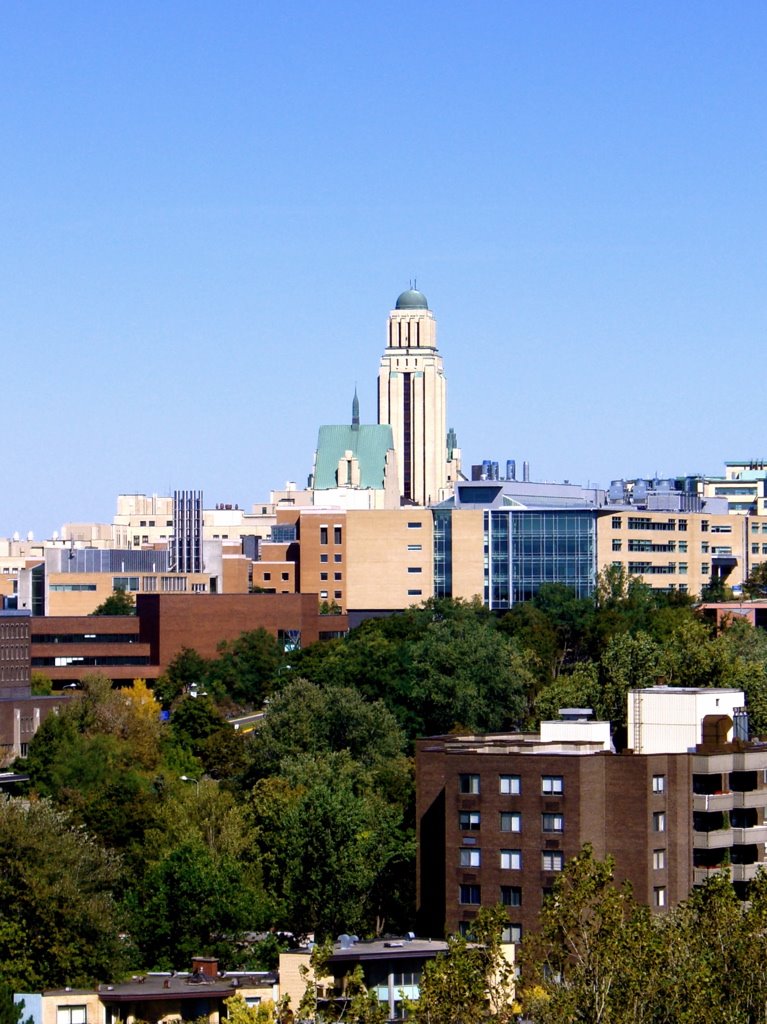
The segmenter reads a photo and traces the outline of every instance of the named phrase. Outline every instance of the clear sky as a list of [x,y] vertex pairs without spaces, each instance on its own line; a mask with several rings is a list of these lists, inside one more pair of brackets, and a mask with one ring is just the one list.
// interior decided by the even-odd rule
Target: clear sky
[[306,482],[320,423],[347,422],[356,381],[363,422],[375,422],[375,383],[387,313],[413,276],[435,310],[448,381],[449,422],[457,431],[466,466],[483,458],[529,460],[533,478],[608,484],[612,477],[721,471],[724,459],[767,457],[762,405],[767,311],[767,5],[763,1],[451,0],[400,3],[267,0],[8,1],[0,6],[0,326],[3,440],[0,533],[48,535],[66,521],[111,520],[117,493],[203,487],[207,504],[234,502],[248,508],[289,479]]

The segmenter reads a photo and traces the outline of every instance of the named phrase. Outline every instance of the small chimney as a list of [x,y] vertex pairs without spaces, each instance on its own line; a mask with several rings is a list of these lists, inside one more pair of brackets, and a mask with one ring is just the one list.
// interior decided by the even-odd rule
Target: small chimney
[[210,957],[192,957],[192,973],[211,978],[216,978],[218,974],[218,959]]

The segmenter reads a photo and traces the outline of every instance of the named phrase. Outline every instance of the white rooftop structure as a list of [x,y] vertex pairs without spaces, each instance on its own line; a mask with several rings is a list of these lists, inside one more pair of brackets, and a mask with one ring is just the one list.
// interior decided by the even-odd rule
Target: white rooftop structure
[[[674,753],[693,752],[697,744],[702,742],[702,723],[707,716],[726,716],[734,720],[736,710],[744,708],[745,698],[743,690],[711,688],[691,688],[658,686],[650,688],[630,690],[628,694],[628,748],[639,754]],[[727,731],[727,740],[731,741],[733,732],[731,724]]]

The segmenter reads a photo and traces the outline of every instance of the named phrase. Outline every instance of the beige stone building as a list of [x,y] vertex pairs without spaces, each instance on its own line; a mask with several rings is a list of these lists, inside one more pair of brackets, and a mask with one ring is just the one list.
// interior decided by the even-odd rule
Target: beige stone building
[[388,318],[386,347],[381,360],[378,379],[378,423],[391,426],[396,456],[400,491],[403,502],[426,505],[443,500],[460,473],[460,454],[451,430],[451,447],[449,451],[446,412],[447,395],[443,360],[437,349],[436,320],[423,293],[411,288],[401,294]]

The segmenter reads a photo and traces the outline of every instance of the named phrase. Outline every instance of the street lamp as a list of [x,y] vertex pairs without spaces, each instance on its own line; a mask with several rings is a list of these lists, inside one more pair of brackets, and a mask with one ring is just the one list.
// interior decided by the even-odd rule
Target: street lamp
[[179,780],[189,783],[194,783],[196,787],[196,795],[199,796],[199,780],[195,778],[185,775],[181,775]]

